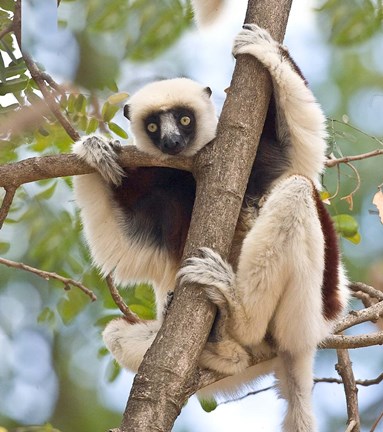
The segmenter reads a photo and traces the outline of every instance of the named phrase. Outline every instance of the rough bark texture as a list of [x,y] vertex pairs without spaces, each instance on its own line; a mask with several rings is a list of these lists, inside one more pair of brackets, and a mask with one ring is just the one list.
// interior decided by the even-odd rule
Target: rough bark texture
[[[11,187],[17,187],[22,184],[44,179],[85,174],[91,173],[95,171],[75,154],[60,154],[56,155],[29,158],[18,162],[0,165],[0,187],[8,188]],[[154,157],[141,152],[134,145],[129,145],[123,147],[119,156],[119,163],[123,166],[135,167],[146,166],[151,166],[170,167],[187,171],[191,171],[192,167],[192,158],[180,157],[172,159],[159,160],[158,157]]]
[[[193,171],[197,181],[197,195],[188,239],[185,251],[185,257],[197,253],[197,247],[208,246],[221,253],[223,257],[227,257],[229,252],[244,193],[263,125],[271,91],[269,76],[260,64],[248,56],[240,56],[221,116],[217,138],[213,145],[207,147],[196,157]],[[151,348],[147,353],[134,382],[120,429],[122,431],[146,432],[151,431],[170,431],[186,399],[198,388],[199,374],[197,366],[198,359],[206,340],[212,324],[215,312],[198,287],[182,286],[176,290],[175,297],[164,324]],[[245,22],[255,22],[268,29],[277,40],[282,41],[292,0],[250,0]]]

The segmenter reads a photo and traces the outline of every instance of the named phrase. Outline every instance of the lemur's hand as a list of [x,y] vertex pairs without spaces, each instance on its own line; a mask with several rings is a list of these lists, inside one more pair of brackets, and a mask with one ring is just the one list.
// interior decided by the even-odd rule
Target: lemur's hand
[[118,163],[118,155],[122,147],[119,141],[107,141],[105,138],[97,136],[92,136],[84,138],[73,145],[73,153],[76,154],[99,172],[106,181],[117,186],[121,184],[122,179],[125,175],[123,168]]
[[242,31],[235,38],[232,51],[234,58],[239,54],[249,54],[254,56],[262,62],[267,55],[279,53],[279,43],[272,38],[268,31],[255,24],[245,24]]

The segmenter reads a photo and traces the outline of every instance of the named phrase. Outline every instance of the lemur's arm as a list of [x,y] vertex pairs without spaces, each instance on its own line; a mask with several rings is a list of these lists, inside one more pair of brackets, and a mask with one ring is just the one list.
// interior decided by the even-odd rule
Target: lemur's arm
[[97,170],[98,172],[74,177],[73,181],[75,200],[80,209],[85,236],[94,261],[101,270],[102,274],[106,276],[114,270],[123,252],[122,238],[111,194],[111,184],[119,185],[125,172],[117,163],[118,152],[120,147],[118,142],[109,143],[105,139],[97,137],[89,137],[75,143],[72,151]]
[[267,31],[254,24],[246,24],[234,41],[233,55],[246,54],[254,56],[267,68],[272,77],[274,94],[277,112],[276,124],[278,137],[282,144],[289,146],[291,167],[286,174],[299,174],[307,176],[319,187],[318,174],[322,172],[324,166],[326,143],[325,116],[311,91],[308,87],[298,68],[289,55],[286,49],[273,39]]

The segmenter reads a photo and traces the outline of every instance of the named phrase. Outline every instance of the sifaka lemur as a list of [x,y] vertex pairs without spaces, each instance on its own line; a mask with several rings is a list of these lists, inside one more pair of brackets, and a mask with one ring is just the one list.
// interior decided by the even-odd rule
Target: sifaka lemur
[[[326,145],[325,118],[304,78],[284,47],[272,39],[266,30],[253,24],[245,25],[234,41],[233,56],[248,54],[258,59],[271,74],[273,86],[273,96],[241,211],[240,222],[247,233],[241,245],[238,266],[236,271],[213,250],[203,247],[199,257],[189,259],[180,270],[181,258],[189,226],[195,195],[195,181],[190,173],[168,168],[121,168],[118,163],[119,144],[96,135],[75,143],[73,151],[96,169],[96,173],[78,176],[74,180],[75,197],[80,210],[86,238],[94,261],[104,275],[112,274],[117,284],[131,284],[144,281],[152,283],[156,297],[157,319],[132,325],[122,318],[110,321],[103,333],[105,344],[118,362],[124,367],[136,372],[161,325],[168,292],[174,289],[177,280],[202,284],[209,299],[216,305],[223,320],[220,336],[208,340],[200,359],[200,366],[231,375],[201,391],[203,396],[214,393],[232,393],[264,374],[275,372],[281,396],[289,402],[283,428],[285,432],[314,432],[316,428],[311,401],[313,360],[317,346],[331,331],[347,302],[347,280],[340,260],[335,231],[318,193],[320,175],[324,166]],[[185,78],[177,78],[148,84],[132,96],[124,112],[129,119],[137,148],[159,158],[175,158],[179,155],[192,156],[215,137],[217,122],[210,89]],[[274,350],[277,354],[276,358],[252,366],[254,359]]]

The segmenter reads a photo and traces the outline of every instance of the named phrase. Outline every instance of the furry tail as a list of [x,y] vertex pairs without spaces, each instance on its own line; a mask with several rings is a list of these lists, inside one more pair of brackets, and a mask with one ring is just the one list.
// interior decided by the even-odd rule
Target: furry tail
[[199,26],[209,25],[219,14],[223,6],[224,0],[193,0],[192,2],[196,21]]

